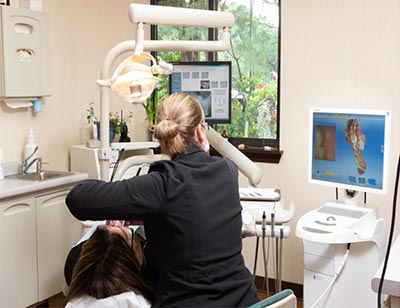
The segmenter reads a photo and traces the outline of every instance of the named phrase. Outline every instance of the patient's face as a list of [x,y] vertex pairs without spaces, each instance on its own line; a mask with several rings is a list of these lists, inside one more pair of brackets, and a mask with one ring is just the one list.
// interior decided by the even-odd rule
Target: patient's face
[[106,226],[110,233],[111,232],[117,233],[121,235],[132,249],[136,258],[138,261],[140,266],[142,266],[143,262],[143,254],[142,247],[140,241],[140,237],[136,235],[132,232],[133,229],[120,225],[117,225],[113,226]]

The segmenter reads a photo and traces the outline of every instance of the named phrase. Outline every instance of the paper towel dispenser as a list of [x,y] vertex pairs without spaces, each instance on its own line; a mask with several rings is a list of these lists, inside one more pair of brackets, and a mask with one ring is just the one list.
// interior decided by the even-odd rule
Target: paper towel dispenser
[[0,39],[0,100],[15,99],[32,99],[51,95],[50,56],[49,29],[49,20],[48,15],[44,12],[8,6],[0,6],[0,24],[1,28]]

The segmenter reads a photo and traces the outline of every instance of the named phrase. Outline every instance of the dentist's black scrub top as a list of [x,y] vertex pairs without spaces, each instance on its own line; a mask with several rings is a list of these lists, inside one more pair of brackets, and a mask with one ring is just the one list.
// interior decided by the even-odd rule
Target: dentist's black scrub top
[[143,219],[147,239],[146,254],[147,262],[160,273],[155,281],[155,295],[152,307],[246,307],[258,301],[257,292],[250,273],[245,266],[241,253],[242,247],[242,229],[241,208],[238,187],[238,171],[233,162],[225,158],[211,157],[194,144],[190,144],[186,154],[170,160],[156,162],[151,165],[148,174],[116,182],[107,182],[96,180],[86,180],[76,185],[67,196],[66,202],[72,214],[79,220],[130,219]]

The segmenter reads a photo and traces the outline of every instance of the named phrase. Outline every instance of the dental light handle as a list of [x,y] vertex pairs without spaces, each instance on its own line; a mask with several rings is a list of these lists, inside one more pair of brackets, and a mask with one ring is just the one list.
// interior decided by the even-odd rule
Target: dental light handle
[[218,152],[223,156],[228,158],[232,160],[236,165],[241,172],[248,178],[250,185],[255,186],[260,183],[262,177],[262,173],[260,168],[253,162],[212,128],[209,126],[207,133],[207,138],[211,146]]

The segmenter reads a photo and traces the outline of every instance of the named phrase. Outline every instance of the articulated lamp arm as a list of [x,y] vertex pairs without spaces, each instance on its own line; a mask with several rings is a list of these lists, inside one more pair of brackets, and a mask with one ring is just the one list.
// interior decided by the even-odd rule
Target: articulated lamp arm
[[262,173],[260,168],[253,162],[235,147],[224,138],[220,134],[210,127],[209,126],[207,133],[207,138],[211,146],[223,156],[228,158],[232,160],[236,165],[241,172],[247,177],[250,185],[255,187],[258,183],[259,184],[262,178]]
[[139,4],[131,3],[129,9],[129,18],[132,23],[138,23],[140,22],[155,25],[180,26],[187,26],[211,28],[216,28],[233,27],[234,23],[234,18],[231,13],[218,11],[208,10],[194,9],[174,7]]
[[[132,3],[129,8],[129,17],[131,22],[138,25],[137,29],[135,54],[140,54],[143,50],[150,51],[200,51],[211,52],[226,51],[230,46],[230,35],[229,30],[234,24],[234,18],[232,14],[227,12],[172,7],[138,4]],[[217,41],[181,41],[170,41],[166,40],[160,41],[144,41],[143,24],[175,26],[185,26],[215,28],[222,28],[221,38]]]
[[[116,59],[126,52],[134,51],[136,56],[144,51],[226,51],[230,46],[230,35],[229,30],[234,24],[234,18],[231,13],[214,11],[169,7],[138,4],[131,4],[129,8],[129,17],[132,23],[137,23],[137,34],[136,41],[128,41],[122,42],[113,47],[107,55],[102,66],[100,83],[102,82],[106,83],[111,77],[111,67]],[[223,30],[219,41],[150,41],[144,39],[143,23],[157,25],[188,26],[214,28],[222,27]],[[233,160],[243,174],[247,176],[251,185],[256,186],[261,180],[262,174],[260,168],[226,140],[220,136],[221,135],[211,128],[206,132],[210,143],[220,154]],[[102,86],[100,91],[101,132],[100,136],[101,148],[99,155],[101,179],[109,181],[109,162],[110,152],[108,136],[109,136],[109,116],[110,88],[107,86]]]

